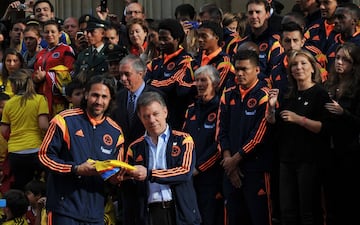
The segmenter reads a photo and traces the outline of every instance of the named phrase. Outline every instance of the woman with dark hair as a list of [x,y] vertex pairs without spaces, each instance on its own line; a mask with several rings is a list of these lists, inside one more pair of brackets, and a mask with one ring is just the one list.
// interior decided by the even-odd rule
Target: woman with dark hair
[[14,73],[17,70],[24,67],[24,61],[22,56],[17,50],[12,48],[8,48],[4,53],[4,56],[2,61],[3,65],[3,67],[0,76],[0,92],[3,92],[11,97],[14,95],[11,85],[8,79],[10,75]]
[[1,133],[8,142],[8,154],[10,165],[10,169],[14,176],[15,180],[11,187],[12,188],[23,189],[26,183],[27,183],[33,179],[35,175],[40,176],[42,170],[37,155],[37,153],[42,142],[44,134],[48,127],[48,106],[45,97],[36,93],[34,84],[31,77],[31,71],[27,69],[20,69],[10,75],[8,79],[15,94],[5,105],[1,122]]
[[44,38],[48,44],[47,48],[42,49],[37,55],[34,67],[33,79],[37,86],[37,92],[46,96],[49,106],[50,118],[54,116],[57,113],[67,108],[67,103],[64,92],[58,87],[62,85],[58,83],[59,80],[57,75],[59,71],[62,73],[61,77],[65,77],[69,80],[71,80],[71,76],[73,69],[73,65],[75,61],[75,54],[72,48],[66,44],[60,43],[61,32],[60,25],[54,20],[50,20],[45,22],[43,30],[44,34]]
[[325,129],[323,125],[328,123],[331,114],[325,109],[325,104],[331,101],[325,89],[318,83],[321,79],[319,70],[317,66],[315,58],[307,50],[294,50],[289,58],[288,77],[290,85],[289,91],[285,96],[278,110],[276,109],[279,113],[275,112],[275,107],[279,93],[279,89],[273,89],[269,91],[269,99],[267,113],[266,117],[268,122],[275,123],[275,128],[277,133],[279,153],[280,171],[279,183],[280,195],[280,205],[282,224],[315,224],[315,222],[321,215],[319,210],[320,189],[319,180],[319,159],[327,154],[325,151],[329,149],[329,137],[323,133]]
[[330,71],[329,78],[326,82],[325,85],[333,101],[324,105],[331,114],[335,116],[335,120],[333,124],[332,147],[332,151],[334,154],[331,177],[333,182],[336,177],[336,181],[328,184],[334,188],[334,193],[336,193],[336,200],[334,205],[336,205],[335,224],[351,224],[358,219],[359,206],[357,206],[358,200],[353,193],[352,189],[357,183],[357,179],[360,168],[358,160],[360,156],[360,141],[359,143],[360,132],[360,47],[353,43],[345,42],[336,49],[334,63]]

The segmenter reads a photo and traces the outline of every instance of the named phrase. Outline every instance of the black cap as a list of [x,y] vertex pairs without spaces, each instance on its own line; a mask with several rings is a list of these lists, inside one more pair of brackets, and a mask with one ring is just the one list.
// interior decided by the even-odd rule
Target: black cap
[[112,44],[108,44],[110,45],[107,45],[104,52],[107,57],[107,61],[111,62],[115,61],[119,61],[118,62],[127,55],[128,55],[128,51],[125,46],[120,47],[122,46]]
[[107,21],[101,20],[97,18],[93,17],[90,17],[89,21],[87,21],[87,25],[86,30],[93,30],[97,28],[100,28],[107,29],[108,25]]

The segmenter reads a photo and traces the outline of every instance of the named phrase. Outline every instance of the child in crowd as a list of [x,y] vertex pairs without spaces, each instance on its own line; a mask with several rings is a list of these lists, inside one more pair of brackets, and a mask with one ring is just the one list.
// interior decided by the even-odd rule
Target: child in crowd
[[26,214],[26,218],[29,225],[46,225],[46,212],[45,207],[46,197],[46,185],[44,182],[37,180],[32,180],[25,185],[25,194],[29,202],[29,206],[27,211]]
[[6,205],[4,209],[4,212],[5,216],[1,222],[0,224],[5,225],[28,225],[25,216],[29,203],[23,191],[15,189],[10,189],[9,191],[5,193],[3,197],[6,201]]
[[84,88],[83,83],[76,79],[75,79],[67,85],[65,89],[66,97],[69,103],[69,108],[76,108],[80,107],[81,101],[84,95]]

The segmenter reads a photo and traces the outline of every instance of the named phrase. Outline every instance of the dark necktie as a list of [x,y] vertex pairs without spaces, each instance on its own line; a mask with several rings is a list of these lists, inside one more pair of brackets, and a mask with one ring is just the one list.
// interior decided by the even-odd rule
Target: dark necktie
[[128,109],[128,114],[129,124],[131,125],[133,118],[135,114],[135,109],[134,111],[135,105],[135,101],[136,95],[132,93],[131,92],[129,98],[128,102],[128,106],[127,111]]
[[93,57],[96,57],[98,54],[98,52],[95,48],[93,51]]

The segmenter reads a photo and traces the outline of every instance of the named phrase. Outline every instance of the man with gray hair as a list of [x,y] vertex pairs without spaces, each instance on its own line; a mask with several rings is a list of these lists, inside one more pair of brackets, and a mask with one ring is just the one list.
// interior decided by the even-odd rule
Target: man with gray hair
[[[130,143],[145,134],[145,129],[143,125],[135,112],[135,107],[140,94],[147,91],[156,91],[156,89],[146,84],[143,79],[146,70],[146,66],[140,58],[140,57],[133,55],[127,55],[120,61],[119,70],[120,81],[124,87],[117,93],[116,100],[116,107],[111,116],[123,130],[125,142],[123,146],[127,149]],[[124,224],[135,224],[136,219],[134,202],[131,200],[135,198],[134,193],[134,184],[133,180],[127,180],[122,182],[120,191],[121,193],[121,205],[123,217],[122,220]]]

